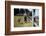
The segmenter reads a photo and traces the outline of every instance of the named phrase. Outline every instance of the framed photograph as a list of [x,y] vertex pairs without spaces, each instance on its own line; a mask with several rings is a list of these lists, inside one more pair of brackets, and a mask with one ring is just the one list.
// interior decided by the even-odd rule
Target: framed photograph
[[10,35],[23,34],[27,34],[40,33],[44,33],[45,31],[45,7],[44,3],[40,3],[32,2],[26,2],[14,1],[5,1],[5,33],[6,35]]

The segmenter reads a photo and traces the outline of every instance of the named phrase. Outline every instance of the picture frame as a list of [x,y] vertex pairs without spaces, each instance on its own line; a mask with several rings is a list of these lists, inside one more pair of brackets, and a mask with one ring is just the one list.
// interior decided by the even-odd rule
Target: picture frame
[[[44,3],[38,3],[38,2],[36,3],[36,2],[23,2],[22,1],[20,2],[20,1],[5,1],[5,35],[18,35],[18,34],[34,34],[34,33],[44,33],[45,32],[45,4]],[[36,12],[36,9],[39,9],[40,12],[39,12],[39,16],[38,17],[39,17],[39,20],[40,22],[39,22],[39,25],[40,27],[38,27],[38,30],[37,27],[35,27],[33,26],[33,27],[28,27],[27,25],[26,27],[23,26],[22,28],[22,24],[21,27],[19,25],[21,24],[18,25],[14,25],[17,26],[18,28],[15,28],[15,31],[13,27],[13,22],[14,24],[17,24],[18,22],[16,23],[16,20],[18,18],[18,16],[16,17],[16,15],[18,15],[19,14],[20,15],[19,13],[18,14],[16,14],[17,11],[19,12],[20,9],[24,9],[26,11],[25,9],[28,9],[31,12],[30,10],[30,7],[32,10],[35,9]],[[33,21],[33,15],[31,15]],[[17,10],[17,8],[20,8]],[[19,16],[20,18],[23,18]],[[34,22],[32,22],[34,24],[35,21]],[[23,14],[20,12],[21,14]],[[26,21],[23,21],[26,22]],[[43,14],[41,15],[41,14]],[[40,25],[40,24],[42,24]],[[39,8],[40,8],[40,9]],[[17,11],[16,11],[17,10]],[[38,11],[37,11],[38,12]],[[32,12],[33,13],[33,12]],[[28,15],[28,14],[27,14]],[[40,16],[40,17],[39,16]],[[13,17],[14,17],[14,18]],[[25,19],[26,20],[26,19]],[[35,19],[34,19],[35,20]],[[40,20],[41,20],[41,21]],[[15,22],[14,22],[15,21]],[[24,23],[25,24],[25,23]],[[27,23],[26,23],[27,24]],[[34,28],[33,27],[34,27]],[[35,30],[34,29],[35,29]]]

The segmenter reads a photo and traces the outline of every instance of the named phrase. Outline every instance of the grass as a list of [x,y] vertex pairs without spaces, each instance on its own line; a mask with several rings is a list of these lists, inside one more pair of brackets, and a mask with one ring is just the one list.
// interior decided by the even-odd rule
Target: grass
[[[32,26],[32,22],[26,22],[25,24],[24,20],[24,16],[14,16],[14,27],[28,27]],[[16,21],[19,19],[20,19],[21,17],[21,22]],[[23,22],[22,23],[22,21],[23,21]]]

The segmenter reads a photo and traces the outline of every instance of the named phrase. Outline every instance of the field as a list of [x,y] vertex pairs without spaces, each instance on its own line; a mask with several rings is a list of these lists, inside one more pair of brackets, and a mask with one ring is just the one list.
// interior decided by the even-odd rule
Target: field
[[26,22],[25,24],[24,17],[25,16],[14,16],[14,27],[31,27],[32,26],[32,22]]

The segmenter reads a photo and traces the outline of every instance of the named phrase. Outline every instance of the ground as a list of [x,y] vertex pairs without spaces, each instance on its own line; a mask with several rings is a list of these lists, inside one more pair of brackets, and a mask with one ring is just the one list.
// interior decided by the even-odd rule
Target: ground
[[[24,16],[14,16],[14,27],[31,27],[32,26],[32,22],[26,22],[25,24],[24,20]],[[21,21],[19,22],[18,23],[18,19],[20,19],[21,17]]]

